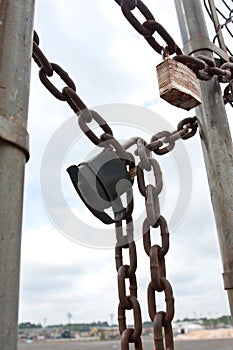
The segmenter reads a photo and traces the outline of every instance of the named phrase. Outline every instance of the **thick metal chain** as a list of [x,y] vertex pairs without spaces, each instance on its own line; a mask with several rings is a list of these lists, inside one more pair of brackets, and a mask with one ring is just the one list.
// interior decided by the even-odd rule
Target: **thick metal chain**
[[[151,169],[144,166],[144,162],[142,158],[138,166],[138,186],[141,193],[145,198],[145,202],[147,217],[143,224],[143,240],[145,252],[150,257],[150,264],[151,280],[148,286],[147,294],[148,296],[148,309],[149,315],[154,327],[154,341],[156,350],[164,350],[163,331],[164,330],[166,349],[173,350],[174,348],[173,336],[171,323],[174,316],[174,300],[172,286],[166,278],[165,254],[167,254],[169,247],[169,233],[166,220],[160,213],[159,195],[162,190],[162,174],[158,162],[152,157],[148,156],[147,161]],[[161,293],[162,291],[165,295],[166,311],[157,311],[156,298],[156,293]],[[162,244],[160,245],[156,244],[152,245],[151,232],[151,228],[159,228],[162,240]],[[152,169],[155,180],[155,184],[149,184],[145,186],[144,174]]]
[[186,140],[192,137],[196,134],[198,126],[198,122],[196,117],[191,117],[183,119],[181,122],[179,122],[176,130],[172,132],[166,131],[162,131],[153,135],[149,143],[147,143],[139,137],[134,137],[130,139],[123,145],[124,149],[128,149],[135,144],[137,144],[137,149],[135,152],[136,155],[140,155],[140,158],[143,163],[146,171],[148,167],[151,168],[151,164],[146,166],[145,164],[148,164],[148,152],[151,151],[158,155],[163,155],[171,151],[175,146],[175,142],[180,139]]
[[[165,56],[176,54],[173,58],[178,61],[188,66],[196,75],[198,79],[207,81],[212,79],[216,75],[221,83],[229,83],[228,89],[231,89],[233,78],[233,62],[225,62],[219,67],[216,66],[215,60],[203,55],[200,55],[196,57],[185,55],[175,42],[171,36],[161,24],[156,21],[153,15],[143,2],[140,0],[115,0],[116,3],[121,6],[122,13],[137,32],[141,34],[145,38],[148,43],[156,52]],[[137,8],[145,18],[145,22],[141,23],[134,15],[132,11]],[[153,36],[156,32],[167,45],[165,48],[157,42]],[[230,102],[229,94],[224,93],[224,103]]]
[[[40,68],[39,76],[42,83],[54,97],[61,101],[67,102],[71,108],[79,117],[78,121],[81,129],[94,144],[102,147],[106,147],[106,143],[111,144],[124,159],[132,158],[130,156],[114,137],[111,127],[108,124],[97,112],[89,109],[87,107],[80,97],[76,94],[76,85],[65,70],[57,64],[48,62],[49,61],[40,48],[38,43],[40,43],[38,34],[34,31],[33,49],[33,53],[32,55],[34,60]],[[196,118],[186,118],[179,123],[177,130],[172,133],[165,131],[159,133],[153,136],[151,143],[147,145],[147,148],[157,154],[165,154],[174,147],[174,143],[178,138],[187,139],[195,134],[197,129],[197,122]],[[57,73],[66,85],[61,92],[48,78],[53,76],[54,72]],[[98,137],[89,127],[88,124],[94,120],[104,133]],[[136,137],[132,144],[138,139]],[[168,147],[163,147],[166,143]]]
[[[53,96],[62,101],[66,101],[70,106],[73,110],[76,113],[88,107],[84,103],[76,93],[76,88],[75,84],[66,71],[65,71],[58,65],[54,63],[50,63],[49,61],[39,47],[39,43],[40,43],[38,34],[34,30],[33,47],[33,53],[32,55],[35,62],[36,62],[40,69],[39,73],[39,77],[42,83],[49,91]],[[54,72],[58,74],[59,76],[64,82],[66,84],[62,91],[59,91],[55,85],[48,78],[53,76]]]
[[[135,350],[143,350],[141,339],[142,329],[142,322],[140,305],[137,298],[137,281],[136,277],[137,261],[136,245],[135,244],[133,234],[133,224],[132,215],[126,219],[126,235],[123,234],[123,225],[122,221],[116,223],[116,235],[117,241],[115,251],[116,268],[118,272],[118,289],[119,299],[118,314],[119,330],[121,337],[121,350],[129,350],[129,344],[133,342]],[[134,326],[133,328],[128,328],[126,320],[126,310],[133,310]],[[123,263],[123,249],[128,250],[129,256],[129,265]],[[126,293],[126,280],[129,280],[129,294]]]
[[[142,138],[134,138],[125,145],[126,149],[136,143],[137,148],[135,153],[138,155],[140,160],[137,166],[137,173],[138,187],[140,192],[145,199],[146,215],[142,228],[144,249],[150,260],[151,281],[149,283],[147,292],[148,298],[148,310],[150,318],[153,323],[154,333],[154,341],[156,350],[174,349],[173,333],[171,324],[174,316],[174,300],[172,287],[166,276],[165,256],[169,249],[169,233],[167,223],[165,219],[160,212],[159,196],[162,190],[163,182],[161,170],[158,162],[152,156],[152,151],[148,146],[155,150],[151,143],[147,144]],[[118,273],[118,285],[119,301],[118,313],[119,329],[121,336],[121,350],[129,350],[129,343],[134,343],[134,349],[142,349],[141,337],[142,329],[140,305],[137,300],[137,285],[135,272],[137,267],[136,245],[133,239],[133,233],[132,210],[130,216],[126,220],[126,235],[123,235],[122,222],[116,223],[116,230],[117,244],[115,250],[116,266]],[[196,118],[190,118],[184,122],[189,126],[183,129],[184,123],[178,126],[177,131],[165,137],[174,137],[173,144],[180,137],[190,137],[194,132],[189,130],[190,125],[195,125],[194,129],[196,130]],[[165,293],[166,311],[157,311],[156,298],[156,293]],[[156,244],[152,245],[151,229],[155,229],[159,227],[161,238],[161,245]],[[134,320],[134,328],[127,328],[125,314],[126,310],[133,310]],[[152,171],[155,180],[153,184],[145,184],[145,174]],[[130,265],[123,265],[123,249],[128,249]],[[126,295],[125,279],[129,279],[129,295]],[[152,142],[158,142],[159,136],[152,136]],[[174,146],[172,148],[167,146],[166,152],[171,151]]]
[[[33,46],[33,58],[40,68],[39,77],[44,86],[59,100],[66,101],[79,118],[79,126],[89,139],[96,145],[102,147],[112,147],[124,161],[132,178],[137,175],[139,190],[145,199],[145,203],[147,216],[143,225],[143,236],[144,248],[150,259],[151,280],[148,287],[148,308],[150,317],[154,325],[154,337],[156,350],[164,350],[163,333],[164,328],[166,349],[173,350],[173,340],[171,323],[174,315],[174,301],[172,288],[166,277],[165,259],[169,246],[169,234],[166,221],[160,214],[159,195],[162,189],[162,176],[159,164],[151,154],[162,155],[171,151],[174,147],[177,140],[181,138],[185,140],[193,136],[197,130],[197,121],[196,117],[183,119],[178,125],[174,132],[163,131],[153,135],[149,143],[138,137],[132,138],[123,146],[114,138],[112,130],[105,120],[95,111],[87,109],[84,103],[76,93],[76,87],[73,81],[65,71],[58,64],[50,63],[39,47],[39,38],[35,31]],[[121,350],[129,350],[129,344],[133,343],[136,350],[143,350],[141,339],[142,323],[140,305],[137,298],[137,281],[136,277],[137,259],[136,246],[134,240],[132,215],[134,206],[132,189],[127,192],[127,207],[125,211],[126,234],[123,233],[123,221],[116,222],[116,245],[115,252],[116,266],[118,273],[118,284],[119,304],[118,311],[119,329],[121,336]],[[150,229],[160,227],[162,242],[161,246],[157,245],[151,245]],[[156,292],[161,292],[165,293],[166,311],[157,312],[156,303]],[[66,85],[61,91],[48,79],[56,72]],[[140,159],[140,163],[135,167],[134,156],[126,150],[134,144],[138,145],[136,152]],[[134,327],[128,329],[126,319],[126,310],[133,310]],[[145,172],[153,171],[156,184],[145,185]],[[104,133],[98,136],[87,125],[94,120]],[[123,263],[123,250],[128,250],[129,256],[129,265]],[[129,294],[126,293],[126,280],[129,280]]]
[[[151,281],[148,286],[148,310],[150,318],[153,323],[154,333],[154,341],[156,350],[174,349],[174,344],[172,328],[171,324],[174,316],[174,300],[172,287],[170,283],[166,278],[166,273],[165,256],[169,249],[169,233],[167,223],[165,219],[160,212],[159,196],[162,190],[163,184],[161,169],[158,162],[152,156],[152,154],[162,155],[171,151],[174,147],[177,140],[181,138],[187,139],[193,136],[197,130],[197,120],[195,116],[192,118],[187,118],[178,124],[177,130],[173,132],[163,131],[152,136],[150,143],[146,143],[143,139],[135,137],[125,143],[124,148],[127,149],[136,144],[136,149],[135,154],[139,157],[140,161],[136,168],[136,172],[139,190],[141,194],[145,199],[145,204],[147,217],[144,221],[142,230],[144,249],[150,260]],[[126,235],[123,235],[122,222],[116,224],[116,231],[117,243],[115,251],[116,262],[116,266],[118,273],[118,292],[120,301],[118,311],[119,329],[121,336],[121,350],[129,350],[129,343],[134,343],[134,349],[142,349],[141,338],[142,327],[141,320],[141,314],[136,292],[137,286],[135,273],[137,268],[136,247],[133,237],[133,233],[132,210],[130,210],[130,216],[126,221]],[[165,294],[166,311],[157,311],[156,300],[156,294],[162,292]],[[133,310],[134,319],[134,328],[129,330],[126,326],[125,310]],[[162,245],[155,244],[152,246],[151,229],[159,228],[161,237]],[[154,184],[145,184],[145,174],[152,171],[155,179]],[[130,265],[123,265],[122,249],[128,249]],[[125,280],[129,279],[130,291],[128,296],[126,295]]]
[[[160,23],[156,22],[154,16],[146,6],[141,0],[115,0],[121,7],[121,9],[124,15],[137,32],[141,34],[145,38],[148,43],[157,53],[161,54],[169,52],[170,56],[175,53],[178,55],[182,54],[181,50],[170,35],[166,30]],[[137,19],[132,12],[136,7],[145,18],[146,21],[144,23],[140,23]],[[167,44],[167,47],[165,48],[157,42],[153,36],[156,31]]]
[[229,103],[233,108],[233,80],[224,90],[224,102],[225,104]]

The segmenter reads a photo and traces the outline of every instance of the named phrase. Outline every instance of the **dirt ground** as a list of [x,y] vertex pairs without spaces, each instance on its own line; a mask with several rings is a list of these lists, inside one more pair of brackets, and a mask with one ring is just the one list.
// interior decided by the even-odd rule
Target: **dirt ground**
[[[222,328],[220,329],[200,330],[193,331],[187,334],[181,335],[179,335],[175,338],[178,340],[196,340],[215,339],[232,339],[233,342],[233,328]],[[232,348],[233,350],[233,345]]]
[[[178,350],[233,350],[233,328],[229,329],[203,330],[193,331],[184,335],[180,335],[176,337],[175,342],[175,349]],[[107,341],[103,342],[95,341],[67,341],[63,342],[59,341],[60,342],[38,342],[27,344],[19,343],[18,350],[111,350],[120,349],[120,341]],[[154,349],[152,337],[148,337],[143,339],[143,346],[144,350],[150,350]]]

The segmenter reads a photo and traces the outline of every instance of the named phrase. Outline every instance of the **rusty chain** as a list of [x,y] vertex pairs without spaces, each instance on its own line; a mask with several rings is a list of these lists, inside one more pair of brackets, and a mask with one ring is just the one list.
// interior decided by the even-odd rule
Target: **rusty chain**
[[[57,64],[53,63],[50,63],[40,48],[38,43],[40,43],[38,34],[34,31],[33,48],[33,58],[39,67],[39,77],[42,83],[54,97],[61,101],[65,101],[79,117],[78,121],[81,129],[85,134],[94,144],[102,147],[106,147],[106,143],[111,144],[124,159],[129,159],[130,156],[114,137],[111,127],[108,124],[96,111],[88,109],[87,107],[80,97],[76,94],[76,85],[65,70]],[[147,145],[147,148],[157,154],[165,154],[174,147],[174,143],[177,139],[181,138],[185,140],[191,137],[196,133],[197,127],[197,121],[195,117],[193,118],[186,118],[179,123],[177,130],[171,133],[167,131],[160,132],[152,137],[151,143]],[[59,75],[59,76],[66,85],[61,91],[48,79],[53,76],[54,72]],[[91,121],[95,121],[104,133],[99,136],[95,135],[88,125]],[[161,149],[164,144],[168,144],[168,146]]]
[[[153,15],[144,3],[140,0],[114,0],[121,8],[123,14],[136,31],[144,37],[148,43],[156,52],[165,56],[176,54],[173,59],[187,65],[196,75],[198,79],[206,81],[211,80],[214,76],[218,77],[219,82],[228,83],[228,89],[224,93],[223,99],[225,103],[233,103],[232,95],[227,92],[232,89],[233,73],[233,62],[225,62],[218,67],[215,60],[204,55],[200,55],[196,57],[187,55],[184,55],[182,51],[164,27],[156,21]],[[133,13],[134,9],[138,9],[141,14],[145,17],[145,21],[142,23],[137,19]],[[164,47],[152,36],[156,33],[166,42],[167,46]]]
[[233,108],[233,80],[224,90],[224,102],[225,104],[229,103]]
[[[153,323],[154,333],[154,341],[156,350],[164,350],[164,342],[163,333],[165,337],[165,349],[174,349],[173,333],[171,324],[174,316],[174,302],[173,291],[170,283],[166,278],[166,273],[165,256],[169,249],[169,233],[166,220],[160,213],[159,196],[162,189],[162,174],[158,162],[149,156],[147,159],[150,164],[154,174],[155,180],[155,186],[151,184],[145,186],[145,182],[144,175],[147,170],[143,165],[142,160],[138,167],[138,184],[141,194],[145,197],[145,201],[147,217],[143,224],[143,239],[144,249],[150,260],[151,281],[149,283],[147,292],[148,300],[148,310],[150,318]],[[160,293],[163,292],[165,296],[166,308],[166,312],[162,311],[157,311],[156,298],[156,293]],[[161,236],[162,242],[161,246],[157,244],[152,245],[151,232],[151,228],[159,228]]]
[[[149,283],[147,292],[148,298],[148,310],[150,318],[153,323],[154,335],[155,350],[174,349],[174,344],[172,326],[172,322],[174,315],[174,300],[172,287],[170,283],[166,278],[166,273],[165,256],[168,252],[169,248],[169,233],[167,223],[165,219],[160,212],[159,196],[163,187],[162,173],[158,162],[152,156],[152,154],[162,155],[171,151],[174,147],[177,140],[181,138],[187,139],[193,136],[197,130],[197,119],[194,117],[181,121],[174,132],[163,131],[153,135],[149,143],[140,138],[134,137],[124,144],[124,148],[127,149],[136,144],[136,149],[135,154],[139,157],[140,161],[136,167],[136,173],[139,191],[145,199],[146,215],[142,228],[144,249],[150,260],[151,281]],[[122,221],[116,224],[116,237],[117,241],[115,252],[116,268],[118,272],[118,284],[119,302],[118,313],[119,329],[121,336],[121,350],[128,350],[130,342],[134,344],[134,349],[142,350],[141,336],[142,330],[140,306],[137,299],[137,283],[136,279],[137,259],[136,246],[133,238],[132,203],[131,204],[130,216],[126,220],[126,235],[123,234],[123,225]],[[165,295],[166,311],[157,311],[156,300],[156,293],[161,293],[162,291]],[[156,244],[152,245],[151,229],[160,228],[161,241],[161,245]],[[134,328],[127,328],[126,323],[126,310],[133,310],[134,320]],[[145,185],[145,178],[146,172],[153,172],[155,181],[154,184]],[[127,249],[129,253],[129,265],[123,265],[123,249]],[[125,279],[129,279],[129,295],[126,295]]]
[[[125,162],[132,177],[137,176],[139,191],[145,199],[146,212],[147,216],[143,224],[143,238],[144,248],[150,259],[151,280],[148,286],[148,306],[149,314],[154,326],[154,338],[156,350],[164,350],[163,329],[165,338],[166,349],[173,350],[173,339],[171,323],[174,315],[174,299],[171,285],[166,278],[165,257],[169,248],[169,234],[166,221],[160,213],[159,196],[163,188],[162,174],[158,163],[151,154],[162,155],[171,151],[178,139],[186,140],[195,134],[198,126],[196,117],[183,119],[178,125],[174,132],[163,131],[153,135],[149,143],[139,137],[132,138],[123,146],[114,138],[112,130],[105,120],[95,111],[89,110],[77,94],[75,84],[66,72],[58,64],[50,63],[39,47],[39,37],[35,31],[33,45],[33,57],[40,69],[39,76],[42,83],[58,100],[66,101],[79,118],[79,126],[84,133],[96,146],[108,148],[112,147]],[[133,220],[132,215],[134,206],[133,201],[133,194],[131,190],[127,194],[127,207],[125,211],[126,236],[123,232],[123,221],[116,222],[116,245],[115,252],[116,266],[118,273],[118,284],[119,304],[118,309],[119,331],[121,335],[121,350],[129,350],[129,344],[133,343],[136,350],[143,350],[141,338],[142,330],[142,322],[140,305],[137,296],[137,281],[136,277],[137,261],[137,255],[133,232]],[[161,246],[151,244],[151,228],[159,228],[162,241]],[[166,311],[157,311],[156,302],[156,292],[165,294]],[[63,80],[66,85],[61,91],[49,80],[55,72]],[[127,328],[126,315],[127,310],[133,310],[134,328]],[[95,121],[104,133],[97,136],[88,125],[91,121]],[[145,171],[154,173],[155,184],[145,185]],[[136,152],[140,159],[139,165],[135,165],[133,156],[127,149],[136,144]],[[123,252],[127,248],[129,255],[129,265],[123,263]],[[126,284],[129,280],[129,294],[126,293]]]
[[137,144],[137,149],[135,152],[135,154],[140,156],[144,165],[146,170],[149,167],[147,157],[149,153],[148,152],[152,151],[158,155],[163,155],[171,151],[175,146],[175,142],[180,139],[186,140],[192,137],[196,134],[198,126],[198,122],[196,117],[190,117],[184,119],[178,123],[176,130],[172,132],[166,131],[162,131],[157,133],[152,136],[150,142],[148,143],[144,140],[139,137],[134,137],[128,140],[124,145],[124,149],[128,149],[135,144]]
[[[145,199],[146,215],[142,228],[144,249],[150,260],[151,281],[149,283],[147,292],[148,298],[148,310],[150,318],[153,323],[154,333],[154,341],[156,350],[174,349],[173,333],[171,324],[174,316],[174,300],[172,287],[166,276],[165,256],[168,252],[169,248],[169,233],[167,223],[165,219],[160,212],[159,196],[163,187],[163,182],[161,170],[158,162],[152,156],[153,147],[140,138],[134,138],[125,145],[127,149],[136,143],[136,149],[135,154],[138,155],[140,160],[137,166],[137,175],[138,187],[141,194]],[[116,268],[118,272],[118,286],[119,302],[118,313],[119,329],[121,336],[121,350],[128,350],[130,342],[134,344],[134,349],[142,350],[141,336],[142,328],[140,306],[137,299],[137,282],[136,278],[137,260],[136,246],[133,237],[133,233],[132,210],[129,217],[126,220],[126,235],[123,234],[123,222],[116,223],[116,237],[117,241],[115,252]],[[196,118],[190,118],[178,125],[177,132],[161,135],[167,137],[176,135],[175,139],[186,136],[191,137],[193,130],[190,131],[190,125],[195,125],[194,130],[196,129]],[[166,311],[157,311],[156,298],[156,293],[164,293],[166,306]],[[161,237],[162,245],[152,244],[152,240],[151,229],[159,228]],[[134,328],[127,328],[126,323],[126,310],[133,310],[134,322]],[[155,179],[154,184],[145,184],[145,174],[152,171]],[[129,265],[123,264],[123,249],[127,249],[129,254]],[[126,294],[126,279],[129,280],[129,295]],[[152,143],[158,140],[161,133],[152,137]],[[166,152],[172,151],[172,147],[167,147]]]
[[[137,259],[136,247],[133,235],[133,224],[132,215],[126,219],[126,235],[123,234],[123,225],[122,221],[116,223],[116,239],[117,241],[115,251],[116,268],[118,273],[118,289],[119,299],[118,314],[119,330],[121,337],[121,350],[129,350],[129,343],[134,343],[135,349],[141,350],[142,348],[141,336],[142,332],[142,322],[140,305],[137,298],[137,281],[136,277]],[[126,321],[126,310],[133,310],[134,328],[128,328]],[[129,265],[123,263],[123,249],[127,249],[129,254]],[[126,294],[126,280],[129,280],[129,295]]]

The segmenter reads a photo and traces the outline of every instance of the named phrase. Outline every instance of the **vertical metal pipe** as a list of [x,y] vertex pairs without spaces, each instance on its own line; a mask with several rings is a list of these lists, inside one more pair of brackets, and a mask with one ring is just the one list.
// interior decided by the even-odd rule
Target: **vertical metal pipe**
[[28,108],[30,73],[30,62],[32,39],[32,32],[34,9],[34,0],[1,0],[0,3],[0,350],[17,350],[18,311],[19,289],[20,257],[23,191],[25,163],[28,157],[28,137],[26,129]]
[[[200,82],[200,89],[202,97],[202,105],[195,110],[200,124],[200,134],[208,178],[212,202],[217,228],[224,271],[223,276],[225,289],[228,293],[229,302],[232,318],[233,316],[233,217],[233,164],[232,141],[221,91],[217,78],[213,78],[210,82]],[[197,51],[197,48],[193,49],[193,44],[199,42],[201,47],[209,40],[208,33],[200,0],[175,0],[176,7],[183,43],[191,51]],[[211,51],[198,51],[198,54],[204,54],[212,56]]]

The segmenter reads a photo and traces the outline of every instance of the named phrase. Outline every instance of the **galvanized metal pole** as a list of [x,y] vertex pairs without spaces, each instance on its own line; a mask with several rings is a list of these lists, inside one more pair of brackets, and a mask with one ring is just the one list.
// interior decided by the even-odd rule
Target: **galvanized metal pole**
[[28,135],[26,130],[28,106],[30,73],[30,62],[32,38],[32,31],[34,8],[34,0],[1,0],[0,3],[0,350],[13,350],[17,349],[17,333],[19,289],[20,255],[23,193],[25,163],[28,158]]
[[[224,272],[223,276],[225,288],[228,293],[230,307],[232,318],[233,316],[233,164],[232,141],[225,109],[219,84],[215,77],[210,82],[200,82],[200,89],[202,97],[202,105],[195,110],[200,124],[200,134],[207,172],[212,202],[217,227]],[[194,52],[211,56],[212,44],[208,45],[209,40],[208,33],[200,0],[175,0],[176,8],[184,46],[187,55]],[[197,47],[201,48],[206,47],[206,50],[199,51]]]

